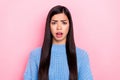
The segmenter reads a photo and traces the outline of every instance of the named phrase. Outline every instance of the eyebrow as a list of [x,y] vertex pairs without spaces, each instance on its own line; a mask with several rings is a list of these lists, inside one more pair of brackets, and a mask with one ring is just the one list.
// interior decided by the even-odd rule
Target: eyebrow
[[[53,21],[57,22],[58,20],[50,20]],[[66,20],[59,20],[61,21],[68,21]]]

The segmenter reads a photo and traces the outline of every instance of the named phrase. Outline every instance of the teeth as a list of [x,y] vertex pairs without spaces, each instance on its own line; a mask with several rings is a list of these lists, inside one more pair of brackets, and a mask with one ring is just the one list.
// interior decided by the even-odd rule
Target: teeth
[[61,34],[62,36],[62,33],[60,32],[56,33],[59,35]]

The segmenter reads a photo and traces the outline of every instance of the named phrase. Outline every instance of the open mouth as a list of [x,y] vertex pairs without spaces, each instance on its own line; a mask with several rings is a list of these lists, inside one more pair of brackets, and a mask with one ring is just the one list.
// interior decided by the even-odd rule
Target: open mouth
[[63,34],[62,32],[57,32],[56,35],[57,38],[61,38]]

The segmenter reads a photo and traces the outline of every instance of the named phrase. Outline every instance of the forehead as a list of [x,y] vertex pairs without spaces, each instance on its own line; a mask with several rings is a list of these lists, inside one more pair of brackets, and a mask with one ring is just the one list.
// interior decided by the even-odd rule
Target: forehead
[[64,13],[60,13],[58,14],[54,14],[56,15],[52,16],[51,20],[68,20],[68,18]]

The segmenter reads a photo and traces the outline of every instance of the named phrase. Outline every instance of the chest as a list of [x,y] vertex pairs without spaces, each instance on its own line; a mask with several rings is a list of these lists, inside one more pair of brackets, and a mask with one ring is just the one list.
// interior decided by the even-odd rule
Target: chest
[[68,80],[69,76],[69,71],[67,59],[66,53],[58,53],[60,54],[56,53],[57,54],[54,53],[50,55],[52,56],[51,57],[49,71],[49,79],[52,80],[56,80],[54,79],[59,80]]

